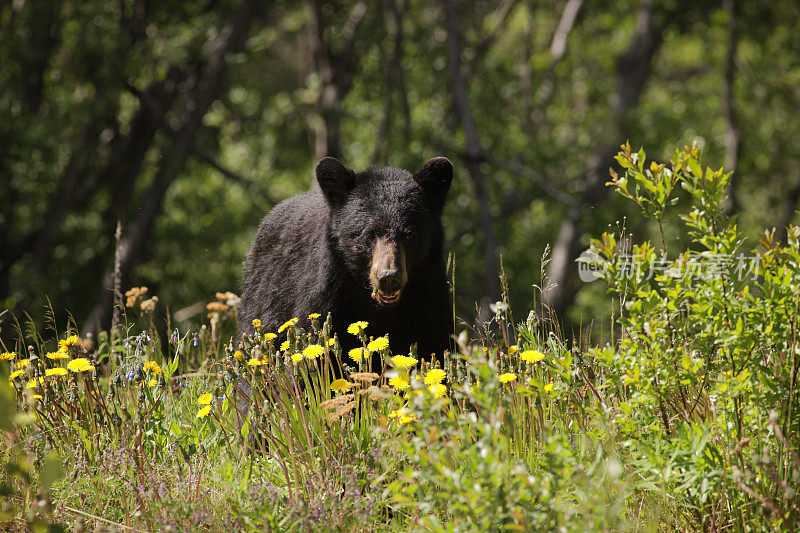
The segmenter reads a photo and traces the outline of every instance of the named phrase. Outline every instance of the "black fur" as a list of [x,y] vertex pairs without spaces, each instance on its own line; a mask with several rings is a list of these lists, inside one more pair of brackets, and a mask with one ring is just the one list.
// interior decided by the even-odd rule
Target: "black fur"
[[[239,334],[252,332],[252,319],[259,318],[262,323],[262,331],[276,332],[279,325],[292,317],[299,317],[305,327],[309,313],[332,314],[334,331],[338,334],[345,350],[358,345],[358,339],[346,332],[347,325],[358,320],[368,320],[367,335],[376,337],[388,333],[393,353],[407,353],[412,343],[418,343],[418,355],[426,357],[435,352],[438,357],[449,347],[453,324],[444,260],[441,215],[453,175],[453,165],[445,158],[433,158],[415,175],[396,168],[381,168],[355,173],[333,158],[324,158],[317,165],[316,173],[320,189],[297,195],[279,204],[264,218],[245,261],[244,284],[239,312]],[[371,297],[370,269],[374,244],[381,237],[402,244],[408,280],[395,306],[382,306]]]

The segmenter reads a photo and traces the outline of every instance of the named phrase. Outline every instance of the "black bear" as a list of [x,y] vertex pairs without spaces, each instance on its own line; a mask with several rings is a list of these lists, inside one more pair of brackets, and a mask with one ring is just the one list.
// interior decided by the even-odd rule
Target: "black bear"
[[303,320],[311,313],[332,314],[333,326],[345,350],[359,345],[356,337],[345,332],[347,325],[357,321],[368,321],[367,335],[376,337],[388,333],[392,353],[407,353],[413,342],[418,344],[418,355],[427,358],[433,353],[440,357],[449,347],[453,324],[444,260],[441,216],[453,175],[452,163],[444,157],[431,158],[415,175],[397,168],[376,168],[357,173],[347,168],[335,158],[327,157],[317,162],[316,173],[319,189],[297,195],[277,205],[263,220],[244,264],[244,284],[239,311],[239,334],[253,332],[252,319],[261,319],[262,331],[275,332],[282,323],[295,316]]

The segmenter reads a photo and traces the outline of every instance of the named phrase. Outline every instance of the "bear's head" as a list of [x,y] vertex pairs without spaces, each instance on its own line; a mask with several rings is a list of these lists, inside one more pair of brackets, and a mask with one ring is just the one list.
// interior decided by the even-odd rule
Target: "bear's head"
[[328,237],[333,250],[353,277],[361,282],[380,307],[391,307],[399,302],[407,283],[413,282],[414,274],[421,269],[436,267],[425,261],[441,261],[441,244],[442,238],[441,215],[453,175],[453,166],[447,158],[437,157],[430,160],[415,174],[395,168],[377,168],[358,173],[347,168],[335,158],[327,157],[320,160],[316,167],[316,177],[330,210]]

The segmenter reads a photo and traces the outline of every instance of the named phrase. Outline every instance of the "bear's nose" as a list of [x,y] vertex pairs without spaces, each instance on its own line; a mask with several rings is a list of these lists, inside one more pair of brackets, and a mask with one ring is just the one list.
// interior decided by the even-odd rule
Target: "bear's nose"
[[379,288],[382,292],[390,294],[397,292],[401,287],[401,282],[399,274],[396,269],[387,270],[382,270],[378,276]]

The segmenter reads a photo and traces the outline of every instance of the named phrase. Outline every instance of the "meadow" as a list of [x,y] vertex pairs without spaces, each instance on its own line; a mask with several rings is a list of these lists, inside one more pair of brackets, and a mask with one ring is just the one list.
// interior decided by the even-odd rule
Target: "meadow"
[[[4,530],[232,531],[409,530],[458,531],[540,530],[583,531],[794,531],[800,523],[800,401],[798,397],[800,293],[800,229],[790,226],[785,244],[767,230],[757,244],[746,242],[725,210],[730,173],[702,167],[698,146],[677,150],[671,161],[657,163],[624,144],[616,158],[624,173],[612,173],[608,186],[638,206],[643,216],[662,229],[653,241],[634,242],[621,231],[597,236],[586,259],[608,286],[614,327],[599,344],[580,334],[571,339],[538,303],[524,319],[511,315],[507,290],[487,323],[458,327],[454,350],[439,364],[422,361],[420,354],[391,354],[386,337],[368,338],[357,321],[345,333],[359,338],[363,347],[344,353],[327,316],[311,315],[311,328],[301,329],[293,316],[277,331],[265,331],[254,322],[256,334],[235,340],[236,294],[220,292],[206,307],[204,324],[194,328],[175,327],[158,298],[141,286],[119,295],[117,327],[94,338],[79,338],[74,323],[58,324],[51,314],[43,331],[5,312],[1,327],[15,329],[17,341],[0,355],[0,401],[4,465],[0,522]],[[663,229],[667,217],[679,217],[692,240],[690,250],[669,250]],[[240,402],[236,385],[244,380],[254,389],[249,402]],[[366,368],[374,353],[385,363],[381,369]]]

